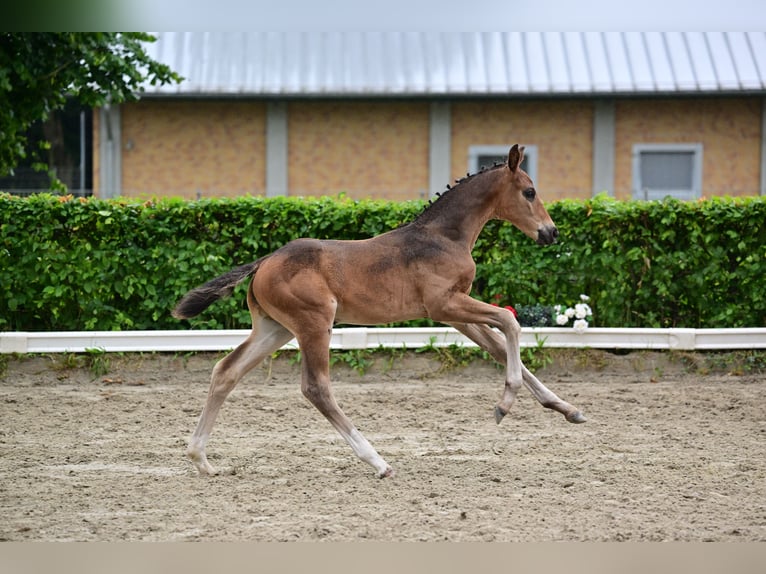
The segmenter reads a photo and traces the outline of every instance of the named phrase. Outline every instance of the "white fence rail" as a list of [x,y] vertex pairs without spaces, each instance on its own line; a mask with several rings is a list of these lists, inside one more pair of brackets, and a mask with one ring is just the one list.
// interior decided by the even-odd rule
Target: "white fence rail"
[[[109,352],[164,352],[219,351],[233,349],[247,337],[249,330],[187,330],[183,331],[110,331],[74,332],[0,332],[0,353],[47,353],[84,352],[93,348]],[[718,329],[689,329],[591,328],[579,333],[570,328],[522,328],[521,347],[536,347],[541,340],[546,348],[594,348],[617,349],[690,350],[766,349],[766,328]],[[363,328],[334,328],[331,343],[333,349],[418,348],[430,346],[448,346],[453,344],[471,346],[476,345],[454,329],[446,327],[428,328]],[[283,348],[297,348],[294,339]]]

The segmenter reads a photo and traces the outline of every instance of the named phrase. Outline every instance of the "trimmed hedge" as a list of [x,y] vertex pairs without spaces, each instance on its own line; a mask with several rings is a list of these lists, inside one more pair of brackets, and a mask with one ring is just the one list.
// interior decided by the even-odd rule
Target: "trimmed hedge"
[[[254,198],[152,201],[83,199],[42,194],[23,198],[0,193],[0,331],[170,329],[182,327],[169,313],[179,297],[191,288],[239,264],[249,262],[298,237],[354,239],[376,235],[412,220],[422,210],[423,202],[354,201],[346,198]],[[473,294],[482,300],[517,306],[575,304],[582,292],[589,295],[596,325],[619,327],[766,327],[766,201],[761,198],[716,198],[701,201],[621,202],[601,196],[586,201],[563,200],[547,206],[562,235],[556,245],[541,248],[507,223],[489,222],[473,250],[478,265]],[[196,328],[248,328],[249,321],[242,284],[231,298],[217,303],[191,323]]]

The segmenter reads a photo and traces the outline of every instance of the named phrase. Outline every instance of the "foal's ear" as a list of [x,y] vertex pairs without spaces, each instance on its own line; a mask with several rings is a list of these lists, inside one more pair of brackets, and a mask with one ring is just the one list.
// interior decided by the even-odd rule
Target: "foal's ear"
[[519,146],[518,144],[514,144],[511,148],[509,152],[508,159],[508,166],[511,171],[514,172],[518,169],[523,159],[524,153],[524,146]]

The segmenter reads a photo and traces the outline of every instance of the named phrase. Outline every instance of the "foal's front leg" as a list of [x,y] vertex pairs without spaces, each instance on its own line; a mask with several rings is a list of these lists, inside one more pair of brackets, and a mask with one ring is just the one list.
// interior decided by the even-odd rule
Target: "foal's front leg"
[[492,342],[491,348],[485,347],[500,362],[506,366],[506,376],[503,394],[495,410],[496,420],[500,421],[510,409],[524,381],[524,368],[521,360],[519,338],[521,330],[519,323],[510,311],[474,299],[463,293],[455,295],[444,303],[436,302],[439,307],[429,308],[430,316],[435,320],[465,329],[472,328],[480,324],[499,328],[504,336]]
[[[560,398],[542,383],[522,364],[523,383],[535,397],[542,406],[559,412],[565,416],[566,420],[572,423],[583,423],[587,420],[580,410]],[[505,343],[500,335],[486,325],[476,324],[450,323],[454,328],[475,342],[482,348],[487,351],[499,362],[503,363],[505,359]],[[496,419],[499,424],[508,411],[503,412],[498,404],[495,410]]]

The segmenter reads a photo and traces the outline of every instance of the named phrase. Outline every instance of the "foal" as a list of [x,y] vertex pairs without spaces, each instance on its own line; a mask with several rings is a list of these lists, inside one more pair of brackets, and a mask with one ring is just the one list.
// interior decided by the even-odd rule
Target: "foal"
[[407,225],[372,238],[355,241],[295,239],[269,255],[236,268],[185,294],[172,313],[178,319],[194,317],[215,301],[230,294],[236,285],[248,277],[252,278],[246,297],[254,328],[248,338],[214,366],[207,400],[186,453],[201,474],[216,474],[206,457],[205,447],[221,405],[240,379],[269,355],[295,337],[302,352],[302,393],[333,425],[359,458],[373,467],[378,477],[392,476],[394,471],[339,408],[332,394],[329,372],[329,347],[333,325],[337,322],[364,326],[426,317],[453,326],[506,366],[504,393],[494,410],[498,424],[509,411],[523,383],[543,406],[562,413],[571,423],[586,422],[581,412],[546,388],[521,362],[519,342],[520,326],[510,311],[470,298],[469,294],[476,268],[471,253],[480,231],[491,218],[509,221],[542,246],[555,242],[559,233],[538,196],[530,177],[520,168],[524,147],[511,146],[507,162],[463,179]]

